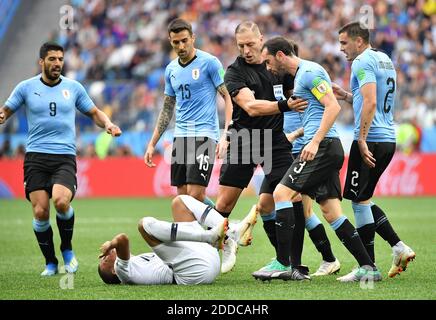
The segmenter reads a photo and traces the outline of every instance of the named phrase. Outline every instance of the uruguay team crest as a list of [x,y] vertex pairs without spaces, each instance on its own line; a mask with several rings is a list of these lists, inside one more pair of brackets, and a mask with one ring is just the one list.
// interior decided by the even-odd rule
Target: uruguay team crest
[[70,98],[70,94],[69,90],[62,90],[62,95],[63,93],[64,98],[68,100]]
[[200,69],[196,68],[192,70],[192,78],[195,80],[199,79],[200,73]]
[[284,96],[283,89],[283,85],[279,84],[281,85],[274,85],[273,87],[274,95],[276,99],[276,100],[280,101],[281,100],[286,100],[286,97]]

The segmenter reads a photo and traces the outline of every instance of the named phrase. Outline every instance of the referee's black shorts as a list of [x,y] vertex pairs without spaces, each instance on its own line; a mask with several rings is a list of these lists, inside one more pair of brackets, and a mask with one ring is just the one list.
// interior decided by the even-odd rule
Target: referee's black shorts
[[341,188],[339,174],[341,168],[344,160],[344,153],[341,142],[338,138],[324,138],[321,142],[317,153],[313,161],[300,161],[300,157],[296,158],[280,183],[296,191],[309,196],[314,199],[319,203],[327,199],[336,198],[342,200]]
[[[265,176],[259,193],[268,193],[272,194],[276,186],[280,181],[292,163],[292,146],[286,138],[283,132],[278,133],[273,133],[271,142],[257,144],[257,142],[253,143],[249,146],[238,140],[238,153],[236,158],[230,154],[236,150],[231,144],[228,149],[225,163],[221,166],[220,177],[220,185],[235,187],[242,189],[247,187],[256,169],[257,165],[261,165],[264,171]],[[263,161],[259,161],[255,154],[259,156],[270,163]],[[249,149],[250,155],[244,154]]]
[[376,160],[375,167],[373,168],[368,167],[364,162],[361,156],[357,141],[353,141],[350,151],[346,178],[343,197],[354,202],[364,201],[372,198],[376,186],[381,176],[391,161],[396,149],[396,144],[389,142],[367,142],[368,149]]
[[52,197],[52,189],[54,184],[59,184],[64,186],[71,190],[72,194],[71,200],[74,198],[77,187],[77,181],[76,174],[77,172],[76,157],[72,155],[64,154],[52,154],[32,152],[27,152],[24,161],[24,182],[26,198],[30,201],[29,193],[39,190],[44,190],[48,193],[50,198]]

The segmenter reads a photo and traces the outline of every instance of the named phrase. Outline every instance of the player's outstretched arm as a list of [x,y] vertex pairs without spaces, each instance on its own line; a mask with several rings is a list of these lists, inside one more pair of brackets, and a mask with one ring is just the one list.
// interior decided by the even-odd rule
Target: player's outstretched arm
[[332,83],[332,86],[333,92],[337,100],[341,100],[345,101],[350,104],[352,104],[353,100],[352,94],[349,92],[348,92],[341,87],[337,84],[336,83]]
[[155,150],[155,147],[160,138],[163,133],[167,128],[173,116],[176,103],[176,96],[171,96],[165,95],[164,100],[164,104],[162,109],[159,115],[158,120],[151,139],[147,147],[144,157],[144,161],[148,167],[152,167],[157,166],[152,162],[152,158]]
[[129,260],[130,257],[129,240],[127,235],[123,233],[120,234],[116,235],[111,241],[107,241],[101,245],[100,249],[101,255],[100,253],[99,258],[109,255],[112,249],[116,249],[117,257],[123,260]]
[[101,128],[104,128],[108,134],[110,134],[113,136],[120,136],[122,133],[121,129],[110,121],[109,117],[102,111],[98,109],[98,108],[94,106],[87,114],[88,116],[92,118],[95,124]]
[[7,119],[13,114],[12,110],[7,107],[8,106],[2,106],[4,107],[0,108],[0,125],[6,122]]
[[287,140],[291,143],[293,143],[295,140],[304,135],[304,129],[305,128],[301,127],[287,134],[286,133]]
[[256,100],[254,95],[251,90],[246,87],[240,89],[237,95],[233,99],[237,104],[247,112],[250,117],[263,116],[278,114],[282,112],[299,109],[304,110],[305,107],[307,107],[307,102],[302,99],[298,99],[289,101],[283,100],[283,105],[281,108],[280,103],[282,102],[263,100]]

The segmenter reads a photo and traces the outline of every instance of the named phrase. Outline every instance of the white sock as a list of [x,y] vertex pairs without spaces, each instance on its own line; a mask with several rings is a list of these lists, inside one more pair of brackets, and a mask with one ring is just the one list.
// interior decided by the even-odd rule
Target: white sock
[[212,232],[205,230],[199,225],[197,221],[189,222],[184,222],[172,223],[158,220],[154,218],[150,217],[144,217],[143,220],[143,227],[145,231],[157,239],[163,242],[180,241],[210,242],[212,237]]
[[196,219],[200,225],[212,228],[218,225],[223,223],[224,217],[218,212],[213,208],[207,211],[205,210],[211,207],[198,200],[190,196],[186,195],[179,195],[180,199],[183,201],[186,206],[194,215]]

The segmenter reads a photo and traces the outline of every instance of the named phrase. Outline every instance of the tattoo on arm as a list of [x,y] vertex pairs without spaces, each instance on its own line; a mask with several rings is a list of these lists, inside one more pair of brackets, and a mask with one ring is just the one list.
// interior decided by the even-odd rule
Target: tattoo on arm
[[228,95],[228,91],[224,83],[222,84],[219,86],[218,86],[217,90],[224,99],[227,93]]
[[160,137],[162,134],[166,129],[172,118],[174,112],[175,104],[176,106],[176,101],[175,97],[169,96],[165,96],[164,101],[164,105],[162,111],[161,111],[158,119],[157,128]]

